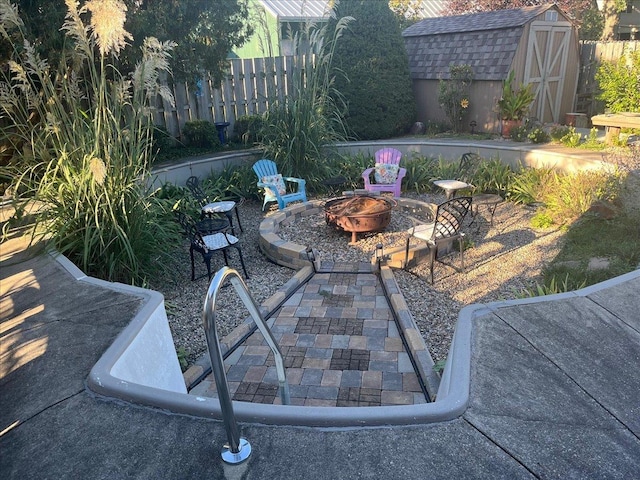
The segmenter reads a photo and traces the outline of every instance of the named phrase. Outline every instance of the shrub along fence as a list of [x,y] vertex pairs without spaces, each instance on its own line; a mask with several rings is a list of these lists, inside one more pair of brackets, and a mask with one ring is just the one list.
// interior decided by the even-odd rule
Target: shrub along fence
[[626,51],[634,51],[640,49],[640,41],[611,41],[607,42],[593,41],[582,41],[580,45],[580,71],[576,96],[576,113],[586,113],[588,118],[596,114],[604,112],[604,103],[596,99],[598,88],[595,75],[599,67],[603,61],[616,61],[621,58]]
[[[227,121],[231,132],[236,119],[242,116],[264,113],[274,101],[293,94],[292,78],[294,70],[301,67],[296,63],[313,61],[313,56],[290,56],[270,58],[230,59],[229,73],[219,87],[215,87],[208,76],[193,86],[183,83],[175,83],[172,88],[175,99],[175,108],[159,97],[154,117],[155,123],[166,128],[171,135],[180,139],[185,122],[197,120],[206,120],[214,123]],[[640,49],[640,41],[621,41],[603,42],[583,41],[580,47],[581,68],[576,97],[576,112],[585,113],[589,117],[604,110],[602,104],[596,100],[597,86],[594,76],[602,61],[614,61],[621,57],[624,51]]]

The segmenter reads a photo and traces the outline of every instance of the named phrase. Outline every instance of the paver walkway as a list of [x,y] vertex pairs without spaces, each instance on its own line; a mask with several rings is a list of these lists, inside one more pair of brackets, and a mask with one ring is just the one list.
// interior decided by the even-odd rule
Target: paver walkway
[[[270,322],[271,330],[280,347],[286,371],[292,405],[319,406],[359,406],[408,405],[428,402],[428,395],[414,369],[410,355],[395,323],[393,314],[378,277],[370,272],[370,266],[366,264],[360,269],[342,266],[339,273],[317,273],[284,303]],[[225,360],[229,388],[233,400],[280,404],[277,375],[273,355],[260,332],[256,331]],[[189,392],[201,396],[217,396],[213,373]]]

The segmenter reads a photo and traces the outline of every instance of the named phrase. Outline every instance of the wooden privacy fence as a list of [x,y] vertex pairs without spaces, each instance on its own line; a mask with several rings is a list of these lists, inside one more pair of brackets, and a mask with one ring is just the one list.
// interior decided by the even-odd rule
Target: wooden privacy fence
[[307,61],[313,61],[313,55],[307,56],[291,56],[271,58],[237,59],[230,60],[230,68],[220,86],[216,88],[209,77],[201,80],[194,87],[184,83],[174,83],[172,89],[175,99],[175,108],[160,97],[154,113],[154,124],[166,127],[169,133],[175,137],[181,137],[185,122],[197,120],[206,120],[214,123],[227,121],[231,132],[236,119],[242,116],[264,113],[274,102],[295,93],[294,81]]
[[616,61],[622,57],[625,52],[630,51],[634,51],[640,49],[640,41],[612,41],[608,42],[588,41],[582,41],[580,47],[580,71],[576,96],[576,112],[587,114],[588,119],[595,114],[604,112],[604,104],[595,98],[597,93],[598,87],[595,77],[596,72],[603,61]]
[[[234,123],[240,116],[265,113],[273,102],[295,93],[294,76],[301,71],[304,64],[309,61],[313,61],[313,56],[288,56],[284,57],[244,59],[231,59],[229,71],[220,86],[216,88],[208,77],[200,81],[196,86],[192,87],[184,83],[177,83],[172,86],[176,105],[172,106],[159,98],[157,107],[154,113],[154,120],[157,125],[165,126],[171,135],[180,139],[185,122],[196,120],[206,120],[212,122],[229,122],[229,131],[233,130]],[[597,91],[595,74],[602,61],[613,61],[619,59],[625,51],[640,49],[640,41],[618,41],[606,42],[582,41],[580,47],[580,70],[576,100],[576,112],[585,113],[589,117],[604,110],[603,106],[595,98]]]

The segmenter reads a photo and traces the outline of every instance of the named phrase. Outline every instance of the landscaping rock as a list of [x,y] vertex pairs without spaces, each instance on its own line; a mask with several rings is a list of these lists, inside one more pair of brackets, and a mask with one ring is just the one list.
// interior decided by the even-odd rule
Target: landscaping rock
[[589,263],[587,269],[590,270],[598,270],[605,269],[609,268],[610,262],[608,258],[604,257],[594,257],[589,260]]
[[597,201],[589,208],[588,212],[596,215],[606,220],[610,220],[616,217],[618,213],[618,208],[610,202],[602,201]]

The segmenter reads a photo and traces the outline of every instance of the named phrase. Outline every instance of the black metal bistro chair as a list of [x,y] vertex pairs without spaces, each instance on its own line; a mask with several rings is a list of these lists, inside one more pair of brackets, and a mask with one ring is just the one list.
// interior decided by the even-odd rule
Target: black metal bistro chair
[[[245,277],[249,279],[239,243],[239,239],[229,232],[230,227],[226,221],[223,222],[227,225],[220,225],[220,230],[216,231],[212,228],[211,223],[205,223],[207,219],[197,223],[190,217],[182,212],[176,212],[176,216],[178,221],[183,227],[185,233],[190,242],[191,280],[195,280],[195,263],[194,252],[200,253],[206,266],[209,280],[211,280],[212,275],[211,268],[211,259],[214,253],[221,252],[225,263],[228,267],[228,258],[227,251],[232,247],[237,250],[240,261]],[[210,230],[202,231],[203,225]]]
[[411,218],[414,224],[408,231],[409,235],[407,238],[405,252],[405,269],[408,264],[410,243],[412,238],[416,238],[425,242],[429,250],[430,270],[431,283],[433,284],[434,280],[434,265],[440,245],[457,240],[460,246],[461,262],[461,269],[464,270],[463,243],[464,234],[461,229],[464,218],[471,209],[472,201],[471,197],[455,197],[438,205],[432,222],[426,223],[422,223],[417,219]]
[[233,233],[236,234],[235,228],[233,224],[233,217],[232,213],[235,212],[238,227],[241,233],[243,231],[239,216],[238,207],[244,202],[244,198],[240,198],[238,202],[230,200],[213,202],[209,202],[206,195],[201,186],[198,177],[192,176],[187,179],[186,185],[189,189],[192,195],[201,205],[201,218],[207,217],[211,217],[223,214],[227,217]]

